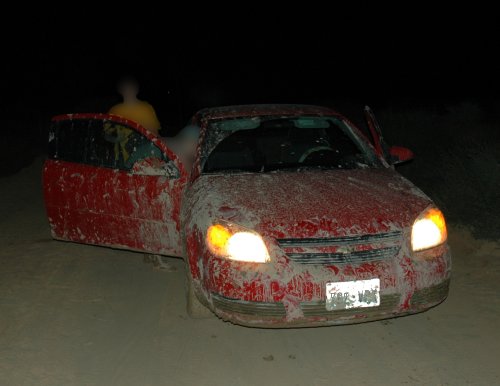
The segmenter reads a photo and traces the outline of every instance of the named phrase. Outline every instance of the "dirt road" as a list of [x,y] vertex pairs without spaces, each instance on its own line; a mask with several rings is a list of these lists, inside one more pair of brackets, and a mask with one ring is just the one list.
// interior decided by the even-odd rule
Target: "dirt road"
[[156,271],[142,261],[142,254],[54,241],[51,240],[43,208],[40,184],[41,161],[11,177],[0,179],[0,386],[35,385],[219,385],[500,385],[500,243],[474,240],[466,230],[450,227],[450,240],[455,261],[450,296],[442,305],[422,314],[384,321],[349,326],[283,330],[250,329],[223,322],[216,318],[205,320],[190,320],[185,310],[183,261],[172,259],[175,272]]

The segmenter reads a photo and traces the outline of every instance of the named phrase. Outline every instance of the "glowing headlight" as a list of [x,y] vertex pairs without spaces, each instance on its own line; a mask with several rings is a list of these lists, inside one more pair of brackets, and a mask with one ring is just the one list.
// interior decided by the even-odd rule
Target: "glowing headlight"
[[206,242],[210,251],[217,256],[239,261],[264,263],[269,261],[269,255],[266,247],[261,237],[256,233],[249,230],[245,230],[238,227],[228,226],[220,224],[216,224],[208,227]]
[[411,242],[413,251],[418,251],[434,247],[444,243],[447,239],[447,231],[444,217],[441,211],[436,208],[428,208],[420,215],[414,223],[412,229]]

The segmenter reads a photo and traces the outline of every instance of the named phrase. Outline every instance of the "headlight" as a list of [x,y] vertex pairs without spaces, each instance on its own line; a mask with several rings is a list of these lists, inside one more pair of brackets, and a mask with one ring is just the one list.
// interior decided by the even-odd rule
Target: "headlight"
[[255,232],[234,225],[221,222],[213,225],[208,228],[206,242],[210,251],[217,256],[239,261],[263,263],[270,261],[267,249],[260,235]]
[[412,229],[411,242],[413,251],[419,251],[437,246],[443,243],[447,240],[447,232],[445,220],[441,211],[436,208],[432,207],[426,209],[416,220],[413,225]]

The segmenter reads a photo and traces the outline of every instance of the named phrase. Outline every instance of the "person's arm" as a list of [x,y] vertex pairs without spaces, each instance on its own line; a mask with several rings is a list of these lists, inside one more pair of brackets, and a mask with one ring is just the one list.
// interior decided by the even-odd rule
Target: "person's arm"
[[149,118],[150,122],[149,123],[150,127],[147,128],[150,129],[150,128],[156,131],[157,132],[161,129],[161,125],[154,108],[151,104],[147,103],[147,104],[149,111]]

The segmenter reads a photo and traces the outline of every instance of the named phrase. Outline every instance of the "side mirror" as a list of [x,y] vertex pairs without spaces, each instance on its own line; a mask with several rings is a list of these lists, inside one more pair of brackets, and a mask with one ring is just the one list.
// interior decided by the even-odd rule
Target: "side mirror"
[[398,146],[393,146],[389,148],[389,150],[390,160],[388,160],[392,166],[393,165],[398,164],[412,160],[414,157],[414,153],[409,149],[404,147]]
[[134,164],[132,169],[132,173],[136,175],[161,176],[171,178],[180,178],[180,173],[178,169],[171,160],[167,162],[159,158],[149,157],[138,161]]

